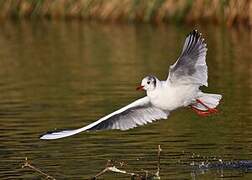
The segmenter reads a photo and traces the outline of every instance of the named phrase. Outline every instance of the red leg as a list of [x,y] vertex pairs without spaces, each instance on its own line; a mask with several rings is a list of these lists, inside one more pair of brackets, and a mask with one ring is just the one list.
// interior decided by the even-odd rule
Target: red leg
[[192,110],[198,114],[199,116],[203,116],[204,117],[209,115],[210,114],[212,113],[208,111],[203,111],[196,108],[192,106],[190,106]]
[[219,111],[215,108],[211,108],[209,107],[200,100],[198,99],[196,99],[197,103],[203,104],[202,105],[206,108],[208,109],[206,111],[200,110],[192,106],[190,106],[194,112],[195,111],[199,116],[204,116],[204,117],[209,115],[213,113],[217,113]]
[[201,104],[208,109],[208,112],[212,113],[216,113],[219,111],[215,108],[211,108],[209,107],[200,100],[198,99],[196,99],[197,102]]

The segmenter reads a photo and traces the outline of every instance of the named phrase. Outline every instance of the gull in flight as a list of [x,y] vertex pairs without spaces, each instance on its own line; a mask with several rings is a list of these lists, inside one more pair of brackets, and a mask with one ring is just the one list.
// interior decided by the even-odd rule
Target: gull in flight
[[207,72],[206,57],[207,50],[206,45],[200,33],[196,30],[189,33],[185,40],[181,54],[177,60],[169,69],[169,74],[166,80],[162,81],[153,75],[149,75],[142,79],[141,84],[137,89],[146,91],[146,96],[137,100],[126,106],[86,126],[74,130],[54,131],[48,132],[39,137],[42,139],[57,139],[71,136],[84,131],[103,130],[113,129],[126,130],[161,119],[167,119],[171,111],[181,107],[189,107],[199,115],[202,116],[206,116],[217,112],[216,108],[222,96],[218,94],[203,93],[199,88],[201,86],[208,86],[207,78],[208,78]]

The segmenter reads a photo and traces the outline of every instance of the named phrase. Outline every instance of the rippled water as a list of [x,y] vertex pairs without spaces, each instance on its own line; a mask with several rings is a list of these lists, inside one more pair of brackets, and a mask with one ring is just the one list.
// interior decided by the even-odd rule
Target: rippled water
[[[252,55],[252,38],[248,31],[244,30],[232,31],[215,27],[199,27],[207,41],[209,49],[207,59],[209,70],[209,88],[202,88],[207,92],[223,93],[224,99],[219,107],[221,112],[217,115],[205,118],[199,117],[189,109],[180,109],[172,113],[168,119],[127,131],[110,131],[82,133],[69,138],[52,141],[43,141],[38,139],[39,135],[49,130],[67,128],[77,128],[92,122],[102,116],[115,110],[144,95],[135,91],[135,87],[146,74],[156,74],[161,80],[166,78],[169,65],[174,62],[179,53],[185,36],[192,28],[186,27],[139,25],[106,24],[77,22],[68,22],[64,23],[44,21],[40,22],[15,22],[1,24],[0,35],[0,124],[0,179],[39,179],[39,175],[21,167],[25,157],[29,158],[34,165],[58,179],[88,179],[103,169],[108,159],[123,161],[128,165],[122,169],[133,171],[147,170],[155,171],[157,159],[156,154],[157,145],[160,144],[163,150],[161,154],[161,179],[214,179],[223,177],[237,179],[252,179],[252,174],[246,169],[233,169],[225,170],[218,168],[199,170],[192,167],[196,164],[224,161],[229,162],[244,160],[252,160],[252,97],[251,93],[252,85],[252,69],[251,65]],[[108,173],[102,177],[106,179],[129,179],[124,175]]]

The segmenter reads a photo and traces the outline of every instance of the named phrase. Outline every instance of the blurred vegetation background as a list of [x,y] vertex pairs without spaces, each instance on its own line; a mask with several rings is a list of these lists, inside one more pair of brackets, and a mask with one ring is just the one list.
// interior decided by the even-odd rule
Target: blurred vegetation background
[[244,25],[251,28],[252,26],[252,0],[0,0],[0,19],[3,20],[11,18],[17,19],[22,18],[37,18],[60,19],[70,19],[74,18],[81,19],[92,19],[105,21],[151,22],[158,23],[164,22],[187,23],[201,22],[219,24],[226,24],[227,26],[240,25]]

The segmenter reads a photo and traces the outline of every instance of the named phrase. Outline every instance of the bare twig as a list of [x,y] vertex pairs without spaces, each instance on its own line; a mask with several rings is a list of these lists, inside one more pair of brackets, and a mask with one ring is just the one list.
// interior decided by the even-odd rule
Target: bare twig
[[[105,169],[104,169],[97,174],[92,178],[90,179],[94,180],[97,179],[97,178],[105,173],[110,171],[111,172],[119,173],[124,174],[126,174],[132,176],[139,176],[139,175],[134,173],[128,172],[127,171],[118,169],[112,162],[111,160],[108,160],[106,165]],[[122,166],[122,162],[119,162],[120,166]]]
[[55,178],[42,171],[29,163],[28,160],[27,156],[25,159],[24,165],[23,163],[22,168],[26,168],[26,167],[33,170],[34,171],[40,174],[45,177],[45,179],[57,180]]
[[162,150],[160,145],[158,145],[158,156],[157,154],[158,158],[157,169],[156,176],[158,176],[159,178],[160,168],[160,155]]
[[[128,172],[124,170],[118,169],[115,164],[120,165],[118,166],[122,167],[128,164],[122,161],[116,161],[108,160],[106,164],[104,169],[98,173],[92,178],[90,179],[95,180],[98,178],[98,177],[103,175],[104,173],[109,172],[119,173],[128,175],[134,180],[139,180],[156,179],[160,179],[159,172],[160,174],[160,155],[162,150],[160,145],[158,145],[158,149],[157,158],[158,158],[157,165],[157,172],[154,174],[146,170],[141,170],[141,172]],[[56,180],[55,178],[42,171],[36,167],[32,165],[31,164],[28,160],[27,156],[25,159],[24,165],[23,163],[22,168],[28,168],[38,173],[44,177],[45,179]],[[144,171],[144,175],[143,173]]]
[[[135,173],[137,172],[126,172],[128,171],[118,169],[115,165],[115,163],[119,164],[121,167],[125,164],[124,162],[120,162],[108,160],[105,168],[93,177],[92,180],[95,180],[100,176],[107,172],[113,172],[117,173],[126,174],[131,176],[131,179],[139,179],[143,180],[152,179],[160,179],[159,172],[160,174],[160,155],[162,150],[160,145],[158,145],[158,149],[157,158],[158,158],[157,165],[157,172],[154,174],[149,172],[149,171],[142,169],[141,172]],[[145,172],[144,173],[144,174],[141,173]]]

